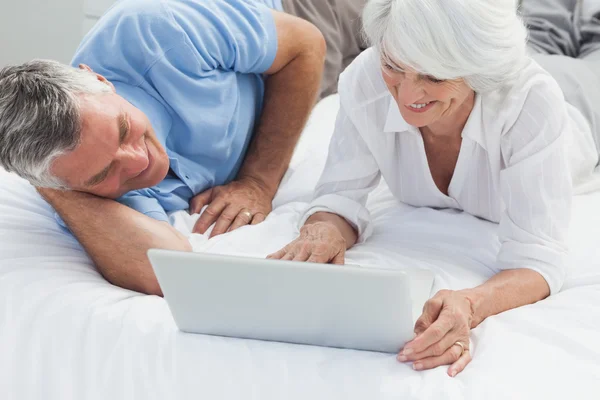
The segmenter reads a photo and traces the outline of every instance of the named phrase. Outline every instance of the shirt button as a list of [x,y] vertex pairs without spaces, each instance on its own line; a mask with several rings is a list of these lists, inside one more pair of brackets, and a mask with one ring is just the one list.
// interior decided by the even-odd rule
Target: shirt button
[[190,179],[188,175],[185,175],[186,180],[187,179]]

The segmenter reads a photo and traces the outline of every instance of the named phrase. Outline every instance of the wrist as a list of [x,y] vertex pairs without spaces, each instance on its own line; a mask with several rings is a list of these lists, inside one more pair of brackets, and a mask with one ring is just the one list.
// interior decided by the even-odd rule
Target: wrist
[[270,182],[262,178],[250,175],[242,175],[240,174],[236,180],[240,182],[245,182],[253,186],[258,188],[265,193],[272,199],[274,198],[278,188],[278,184]]
[[471,311],[470,328],[473,329],[476,327],[487,317],[484,312],[484,306],[485,296],[477,287],[472,289],[466,289],[460,291],[466,298],[470,305]]

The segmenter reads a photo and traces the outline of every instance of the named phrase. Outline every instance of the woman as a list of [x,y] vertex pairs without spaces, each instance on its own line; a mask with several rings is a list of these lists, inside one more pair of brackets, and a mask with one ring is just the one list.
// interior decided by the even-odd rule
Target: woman
[[[470,361],[470,330],[492,315],[541,300],[559,291],[564,280],[567,232],[573,184],[584,183],[598,163],[598,149],[593,137],[600,137],[600,31],[600,14],[584,26],[572,24],[577,0],[525,0],[524,8],[531,35],[531,50],[526,47],[527,30],[516,11],[516,0],[370,0],[363,13],[364,30],[373,47],[359,56],[340,78],[339,90],[341,106],[327,161],[315,198],[303,217],[299,238],[269,258],[343,264],[346,249],[367,239],[371,231],[369,211],[365,208],[366,198],[384,176],[392,193],[401,201],[416,206],[458,209],[499,224],[499,238],[502,245],[496,262],[499,273],[477,288],[457,291],[442,290],[427,302],[415,328],[416,338],[404,346],[397,360],[411,362],[417,371],[449,364],[448,374],[455,377]],[[549,54],[566,54],[572,57],[585,48],[585,60]],[[556,74],[556,80],[535,61],[537,57]]]

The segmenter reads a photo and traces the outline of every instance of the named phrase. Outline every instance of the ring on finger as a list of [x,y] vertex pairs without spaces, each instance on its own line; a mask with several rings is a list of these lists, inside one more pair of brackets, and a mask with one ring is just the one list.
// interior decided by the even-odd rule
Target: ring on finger
[[459,358],[463,356],[466,351],[467,353],[468,349],[462,342],[458,341],[453,344],[459,346],[461,348],[461,352]]
[[244,210],[240,212],[240,215],[244,215],[247,219],[247,222],[250,222],[252,219],[252,213],[246,210]]

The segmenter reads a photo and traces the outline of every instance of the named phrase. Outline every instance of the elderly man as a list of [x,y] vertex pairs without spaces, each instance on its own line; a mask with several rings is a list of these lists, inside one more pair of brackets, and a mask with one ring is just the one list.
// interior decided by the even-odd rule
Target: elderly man
[[[152,247],[189,251],[190,243],[168,224],[167,212],[186,208],[195,213],[208,206],[194,229],[202,234],[215,222],[212,235],[224,233],[244,225],[262,222],[271,210],[271,203],[305,122],[317,97],[333,92],[339,72],[361,49],[356,23],[364,1],[337,2],[282,0],[123,0],[115,4],[84,39],[73,59],[74,68],[50,61],[34,61],[0,70],[0,166],[29,180],[48,201],[95,262],[100,272],[113,284],[150,294],[162,294],[145,254]],[[328,43],[326,79],[321,80],[326,53],[324,35]]]

